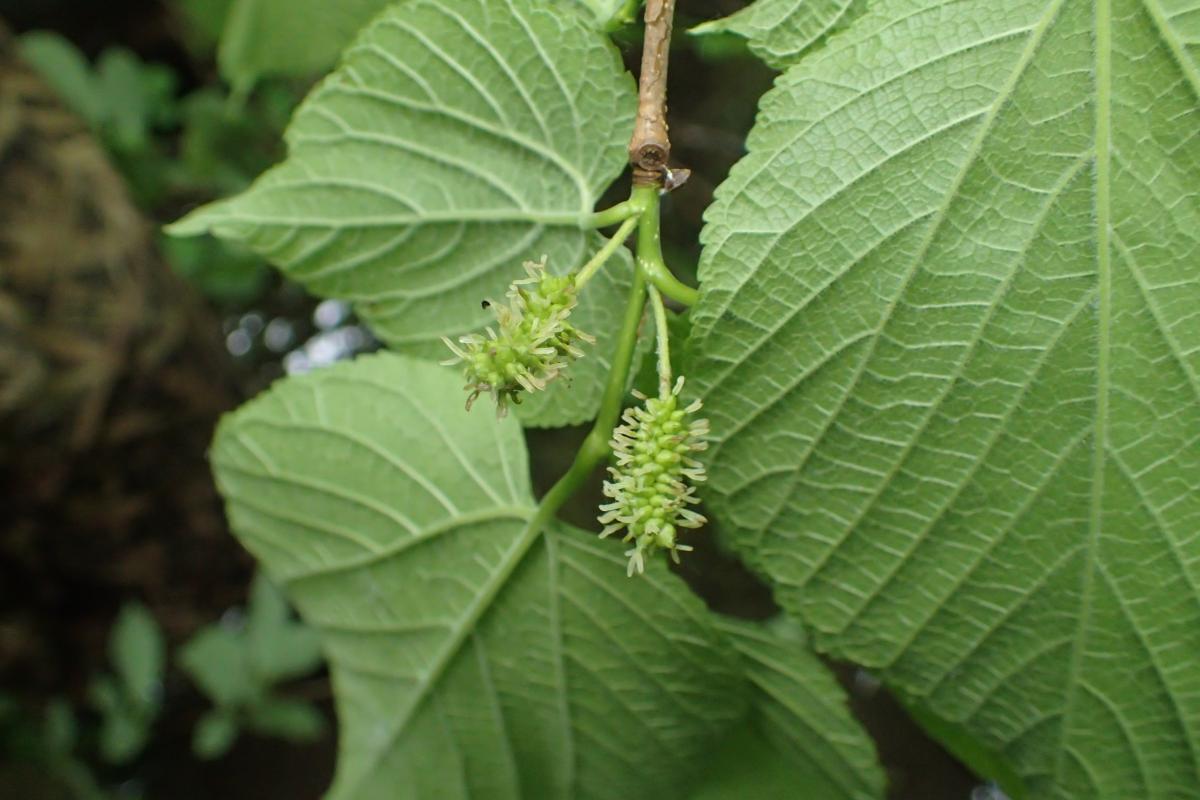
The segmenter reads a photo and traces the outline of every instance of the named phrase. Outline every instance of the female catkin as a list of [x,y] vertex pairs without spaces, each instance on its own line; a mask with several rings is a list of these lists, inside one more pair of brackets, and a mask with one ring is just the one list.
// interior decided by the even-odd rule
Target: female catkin
[[635,392],[645,405],[626,409],[622,417],[623,423],[614,430],[611,443],[615,464],[609,467],[611,480],[605,482],[603,492],[612,502],[601,505],[599,521],[605,525],[601,538],[625,529],[623,540],[634,544],[625,554],[629,557],[628,575],[644,571],[646,555],[658,550],[667,550],[675,561],[679,560],[678,552],[691,550],[691,546],[677,542],[680,528],[699,528],[707,520],[687,506],[698,503],[693,484],[704,481],[706,477],[703,465],[691,455],[706,448],[707,420],[692,418],[702,405],[698,400],[682,408],[678,397],[684,383],[681,376],[671,389],[654,398]]
[[567,319],[578,301],[574,275],[558,276],[546,272],[544,256],[540,262],[527,261],[524,265],[528,277],[512,284],[507,294],[508,304],[488,304],[496,316],[499,332],[489,326],[484,334],[471,334],[460,337],[458,345],[443,336],[443,341],[456,356],[443,364],[463,364],[469,394],[466,404],[468,411],[479,394],[490,393],[495,401],[498,416],[505,416],[509,402],[519,405],[522,392],[540,391],[565,369],[570,361],[584,356],[578,342],[594,343],[595,339],[572,325]]

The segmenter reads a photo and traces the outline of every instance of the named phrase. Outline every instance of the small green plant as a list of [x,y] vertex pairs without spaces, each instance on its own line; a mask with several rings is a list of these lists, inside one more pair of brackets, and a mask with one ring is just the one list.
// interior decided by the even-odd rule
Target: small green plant
[[123,161],[142,158],[152,151],[155,134],[177,122],[176,81],[174,73],[165,66],[145,63],[129,50],[117,47],[104,50],[93,67],[71,42],[56,33],[37,31],[22,35],[20,42],[21,55],[36,68],[67,104],[93,128],[112,152]]
[[129,603],[122,608],[110,633],[109,657],[114,672],[98,675],[89,688],[90,702],[101,715],[99,741],[101,756],[110,763],[125,764],[136,758],[146,746],[153,725],[161,710],[166,651],[162,632],[150,612],[141,604]]
[[[707,31],[738,35],[782,73],[762,103],[744,155],[708,208],[697,289],[675,278],[662,256],[660,196],[673,188],[665,99],[674,3],[648,1],[637,91],[594,12],[568,0],[411,0],[386,8],[354,40],[291,120],[288,157],[242,194],[198,210],[170,227],[176,235],[212,234],[247,245],[318,295],[347,299],[392,351],[280,383],[221,423],[212,460],[235,534],[286,590],[322,639],[335,685],[343,745],[331,797],[740,797],[783,780],[797,797],[881,798],[886,788],[873,748],[817,652],[866,666],[903,697],[918,721],[1013,798],[1167,799],[1195,796],[1200,759],[1200,575],[1200,361],[1199,85],[1193,19],[1184,6],[1155,0],[810,0],[764,0]],[[727,546],[770,584],[784,615],[768,624],[732,621],[707,610],[667,568],[701,518],[697,500]],[[540,499],[532,494],[523,428],[592,424],[571,466]],[[563,505],[603,466],[611,467],[603,524],[633,545],[626,549],[557,520]],[[544,256],[555,302],[488,307],[522,277],[520,263]],[[490,393],[509,416],[462,410],[461,378],[443,365],[449,339],[471,396]],[[651,341],[659,348],[648,400],[628,392]],[[596,201],[629,164],[629,199],[596,211]],[[562,342],[567,316],[596,343]],[[688,318],[672,327],[667,302]]]
[[312,674],[321,663],[320,643],[314,631],[292,619],[285,599],[266,578],[259,574],[253,584],[245,618],[232,622],[223,621],[200,630],[179,652],[177,662],[215,706],[199,718],[193,733],[193,751],[202,759],[220,758],[234,743],[242,729],[296,741],[312,741],[324,731],[324,718],[310,703],[286,697],[276,690],[279,683]]
[[[78,754],[80,743],[79,723],[71,706],[64,698],[56,698],[47,703],[40,715],[31,715],[9,696],[0,693],[0,782],[4,781],[4,764],[17,762],[36,765],[54,777],[56,784],[65,789],[74,800],[108,800],[109,795],[101,789],[90,767]],[[131,798],[136,795],[126,793],[125,797]]]
[[[127,181],[138,204],[147,212],[241,190],[276,158],[279,134],[297,101],[298,89],[284,81],[262,81],[252,97],[235,98],[219,87],[203,87],[179,97],[177,75],[167,66],[143,61],[131,51],[118,47],[106,48],[93,65],[70,41],[55,33],[34,30],[20,38],[21,53],[59,95],[63,102],[87,123]],[[244,303],[262,292],[268,275],[264,261],[246,248],[206,237],[189,240],[159,237],[168,262],[209,297],[221,303]]]

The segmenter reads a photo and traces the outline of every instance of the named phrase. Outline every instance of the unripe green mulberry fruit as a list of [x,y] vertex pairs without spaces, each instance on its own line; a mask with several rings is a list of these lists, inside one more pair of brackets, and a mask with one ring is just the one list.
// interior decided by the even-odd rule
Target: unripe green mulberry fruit
[[681,408],[678,396],[684,380],[679,378],[672,390],[652,399],[635,391],[645,406],[625,410],[622,424],[614,430],[611,445],[616,462],[609,470],[612,480],[604,482],[604,494],[613,501],[599,507],[603,513],[598,520],[605,525],[601,538],[625,529],[623,540],[634,544],[626,553],[629,558],[628,575],[643,571],[647,554],[666,549],[677,563],[678,552],[692,550],[690,546],[676,541],[681,528],[699,528],[707,520],[688,506],[698,502],[693,484],[706,480],[703,465],[691,455],[707,447],[708,420],[694,420],[693,416],[701,407],[699,400]]
[[567,319],[578,300],[574,275],[556,276],[546,272],[545,257],[539,262],[524,262],[528,277],[514,282],[507,295],[508,305],[489,304],[497,318],[499,332],[488,326],[487,335],[473,334],[460,337],[458,345],[443,337],[445,343],[456,356],[443,364],[463,364],[469,394],[466,404],[468,411],[480,393],[490,393],[496,403],[498,416],[504,416],[509,402],[520,404],[521,392],[541,390],[567,367],[570,360],[583,356],[577,342],[594,343],[594,338],[574,327]]

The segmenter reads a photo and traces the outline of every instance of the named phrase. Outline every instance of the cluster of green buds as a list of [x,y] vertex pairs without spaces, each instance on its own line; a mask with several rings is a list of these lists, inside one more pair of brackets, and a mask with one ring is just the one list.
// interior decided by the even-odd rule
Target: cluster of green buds
[[706,479],[702,464],[692,457],[692,453],[705,449],[708,421],[692,419],[701,406],[699,400],[682,408],[678,397],[684,381],[681,376],[670,391],[663,390],[656,399],[634,392],[643,401],[645,406],[625,409],[623,423],[614,430],[611,443],[616,465],[608,467],[612,480],[605,482],[603,492],[613,502],[601,505],[600,522],[605,525],[601,538],[625,529],[623,540],[634,545],[624,554],[629,557],[628,575],[644,572],[646,556],[657,550],[667,550],[678,564],[678,551],[690,551],[691,546],[677,542],[680,528],[699,528],[707,520],[688,506],[698,502],[693,484]]
[[509,402],[520,404],[521,392],[541,390],[567,367],[569,361],[583,356],[577,342],[595,343],[595,339],[571,325],[568,318],[577,301],[575,275],[558,276],[548,273],[544,256],[540,262],[524,262],[527,277],[511,284],[506,305],[484,302],[496,315],[499,331],[489,326],[484,334],[472,334],[460,337],[458,345],[443,337],[455,357],[444,362],[448,365],[463,363],[469,395],[466,404],[468,411],[479,394],[489,393],[495,401],[498,416],[505,416]]

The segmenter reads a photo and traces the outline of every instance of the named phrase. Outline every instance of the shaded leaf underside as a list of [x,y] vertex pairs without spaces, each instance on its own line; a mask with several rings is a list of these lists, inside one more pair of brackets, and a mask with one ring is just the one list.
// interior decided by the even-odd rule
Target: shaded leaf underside
[[319,629],[333,674],[341,724],[339,767],[332,798],[439,797],[675,797],[691,768],[744,704],[735,660],[724,652],[698,601],[660,568],[645,582],[625,579],[621,552],[573,529],[540,535],[526,526],[533,511],[519,427],[442,402],[455,383],[445,368],[384,355],[285,382],[223,423],[214,450],[215,467],[235,532],[292,597],[307,623]]
[[[316,294],[347,299],[388,346],[425,357],[447,357],[440,337],[455,338],[494,322],[480,301],[502,298],[510,281],[524,276],[522,262],[547,256],[550,269],[561,274],[579,268],[603,240],[586,227],[596,199],[625,166],[624,144],[632,124],[634,90],[613,46],[570,6],[542,0],[414,0],[387,10],[371,23],[344,55],[341,66],[308,97],[287,129],[288,158],[239,196],[203,208],[172,226],[175,234],[213,233],[248,245]],[[631,262],[622,250],[610,271],[588,286],[578,309],[578,326],[601,340],[572,370],[572,386],[559,382],[522,417],[535,425],[579,422],[593,415],[611,354]]]
[[[222,422],[212,454],[216,473],[236,535],[286,589],[307,623],[319,631],[336,690],[341,736],[338,771],[330,797],[348,800],[383,798],[667,798],[684,796],[730,727],[747,717],[747,699],[779,742],[770,764],[784,778],[838,776],[825,798],[858,800],[879,796],[882,783],[869,740],[849,715],[842,695],[819,661],[794,636],[778,638],[763,626],[719,624],[660,560],[650,564],[645,578],[626,579],[621,546],[561,525],[542,534],[528,526],[534,510],[519,426],[443,402],[456,386],[448,369],[386,353],[283,382]],[[747,647],[730,643],[735,629]]]
[[1022,0],[1018,2],[881,0],[828,46],[785,74],[764,102],[747,158],[736,167],[709,213],[689,371],[718,437],[709,457],[712,505],[741,551],[782,587],[781,601],[813,627],[820,648],[873,667],[1011,759],[1038,797],[1193,798],[1200,778],[1200,266],[1199,7],[1191,0]]
[[[724,619],[717,623],[735,649],[742,655],[744,671],[751,689],[749,723],[769,754],[776,754],[773,759],[749,758],[743,768],[756,771],[773,762],[790,765],[791,778],[778,781],[781,797],[795,797],[800,786],[808,797],[827,799],[846,798],[868,799],[883,796],[885,782],[872,745],[856,721],[845,713],[846,695],[836,680],[810,648],[798,625],[786,619],[764,624]],[[729,797],[760,797],[747,789],[746,783],[755,779],[744,773],[730,788]]]

